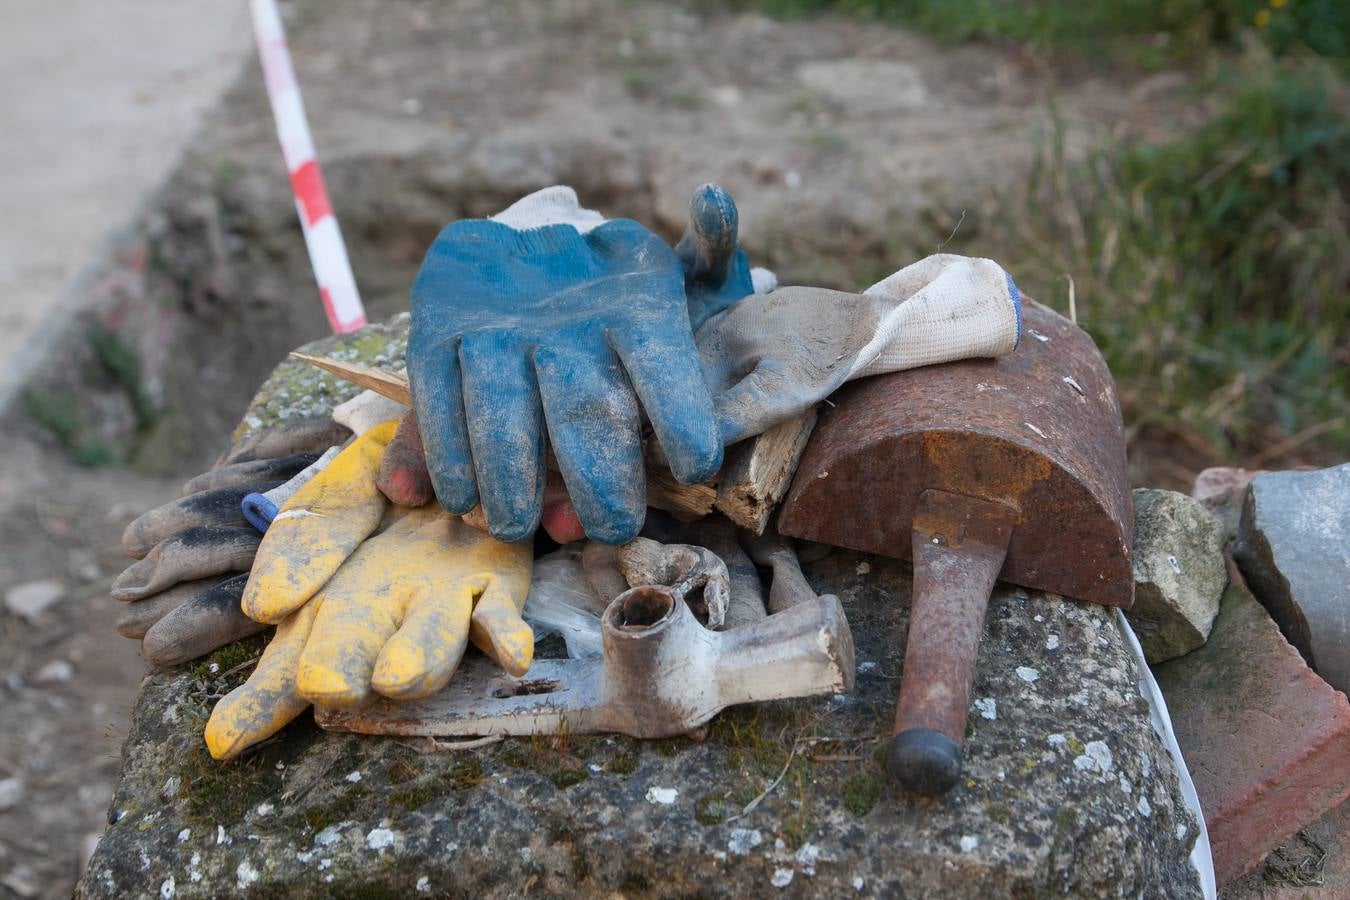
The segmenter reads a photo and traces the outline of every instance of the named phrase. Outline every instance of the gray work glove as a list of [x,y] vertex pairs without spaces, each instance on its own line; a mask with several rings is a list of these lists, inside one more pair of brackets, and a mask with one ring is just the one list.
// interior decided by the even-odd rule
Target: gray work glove
[[156,667],[180,664],[267,628],[244,615],[239,602],[262,534],[243,517],[242,506],[245,497],[275,492],[313,464],[334,441],[341,443],[351,432],[328,419],[288,424],[253,434],[223,455],[217,467],[186,482],[181,497],[139,516],[123,531],[123,549],[136,560],[113,583],[111,595],[128,605],[116,625],[120,635],[141,641],[141,655]]
[[993,261],[945,254],[924,258],[859,294],[809,287],[787,287],[748,297],[710,320],[695,333],[706,382],[712,394],[724,445],[729,445],[761,433],[800,414],[853,378],[968,358],[1003,355],[1014,350],[1020,333],[1020,296],[1010,276]]

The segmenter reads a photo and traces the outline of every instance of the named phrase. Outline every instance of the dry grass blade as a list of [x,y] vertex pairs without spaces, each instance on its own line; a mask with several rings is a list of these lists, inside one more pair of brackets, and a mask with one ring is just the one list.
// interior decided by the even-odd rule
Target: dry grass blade
[[292,351],[289,355],[293,358],[325,371],[335,376],[363,387],[404,405],[411,406],[411,399],[408,377],[405,372],[391,372],[357,363],[345,362]]

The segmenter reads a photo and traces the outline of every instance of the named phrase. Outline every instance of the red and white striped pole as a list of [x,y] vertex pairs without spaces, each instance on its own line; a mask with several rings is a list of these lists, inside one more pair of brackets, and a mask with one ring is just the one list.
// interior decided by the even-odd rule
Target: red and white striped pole
[[344,242],[325,187],[286,40],[276,0],[250,0],[255,35],[276,127],[311,263],[330,324],[335,333],[349,332],[363,327],[367,321],[351,268]]

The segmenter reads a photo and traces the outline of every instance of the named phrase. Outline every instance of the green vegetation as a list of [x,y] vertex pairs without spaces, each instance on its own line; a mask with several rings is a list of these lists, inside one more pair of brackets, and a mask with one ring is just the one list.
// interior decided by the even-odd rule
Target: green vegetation
[[[78,464],[94,466],[124,463],[130,457],[134,447],[119,439],[110,439],[99,431],[99,415],[91,408],[92,402],[79,388],[64,385],[46,386],[35,384],[24,389],[21,399],[24,410],[36,424],[54,436]],[[139,359],[135,351],[118,335],[99,322],[93,321],[86,327],[84,359],[79,363],[86,383],[110,385],[116,393],[122,394],[137,435],[144,435],[155,423],[157,412],[142,384]]]
[[[1101,345],[1118,383],[1136,465],[1152,484],[1183,487],[1195,470],[1210,465],[1280,466],[1335,463],[1350,456],[1350,92],[1346,79],[1350,41],[1350,4],[1318,0],[1190,0],[1169,4],[1131,0],[1110,4],[918,0],[762,0],[760,8],[785,14],[840,9],[927,31],[945,39],[1012,41],[1042,52],[1049,66],[1127,68],[1149,61],[1182,67],[1194,83],[1193,127],[1177,132],[1181,117],[1160,109],[1159,122],[1174,129],[1164,141],[1121,140],[1101,145],[1084,159],[1068,160],[1063,122],[1053,115],[1028,181],[978,197],[962,196],[888,237],[888,264],[942,250],[995,257],[1013,273],[1024,293],[1076,317]],[[874,273],[859,259],[859,281]]]
[[1071,0],[760,0],[753,4],[774,15],[796,16],[832,10],[890,22],[953,41],[1003,41],[1090,54],[1106,53],[1141,63],[1166,63],[1189,58],[1198,51],[1231,44],[1244,30],[1254,30],[1277,53],[1303,48],[1326,57],[1350,56],[1350,6],[1339,0],[1118,0],[1108,3],[1088,3]]

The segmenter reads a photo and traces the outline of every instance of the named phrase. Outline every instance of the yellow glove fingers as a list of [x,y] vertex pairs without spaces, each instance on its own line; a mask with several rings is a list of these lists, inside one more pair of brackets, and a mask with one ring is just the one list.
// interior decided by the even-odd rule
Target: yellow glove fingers
[[372,567],[362,566],[359,559],[354,559],[321,594],[323,602],[308,643],[300,659],[297,681],[298,694],[310,702],[326,707],[357,708],[372,700],[371,677],[380,651],[399,626],[404,602],[394,586],[371,581]]
[[376,662],[371,684],[378,693],[394,699],[415,699],[428,696],[445,686],[458,666],[466,650],[474,596],[480,586],[467,581],[448,587],[434,586],[413,601],[401,627],[385,645]]
[[477,603],[472,614],[469,635],[474,644],[511,674],[518,677],[526,673],[532,661],[534,642],[533,632],[520,616],[518,605],[523,603],[528,584],[522,589],[505,579],[491,578]]
[[217,703],[206,726],[204,737],[210,753],[217,760],[231,759],[247,748],[273,735],[302,712],[308,705],[295,691],[296,673],[300,656],[311,631],[318,605],[317,601],[304,606],[280,625],[248,680]]
[[394,435],[396,420],[372,428],[341,452],[331,463],[285,502],[259,546],[242,605],[246,614],[259,622],[279,622],[313,596],[380,523],[387,503],[374,484],[384,449]]

